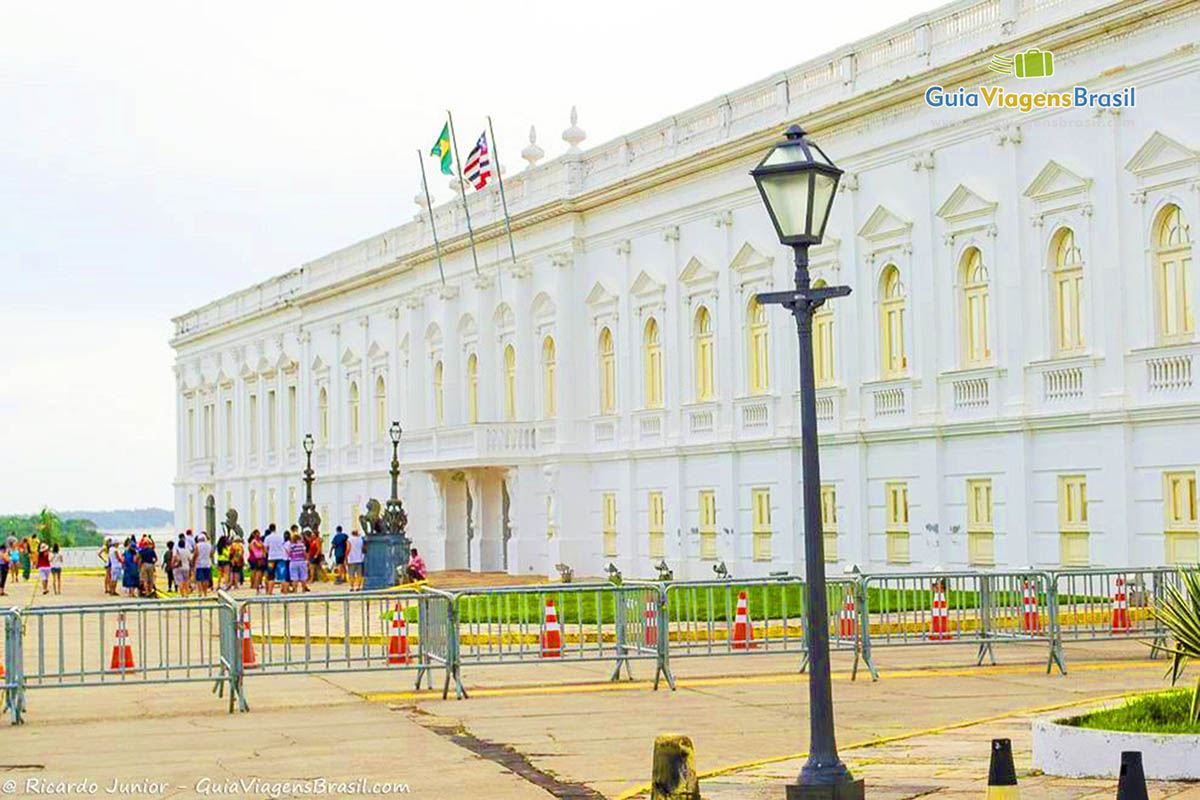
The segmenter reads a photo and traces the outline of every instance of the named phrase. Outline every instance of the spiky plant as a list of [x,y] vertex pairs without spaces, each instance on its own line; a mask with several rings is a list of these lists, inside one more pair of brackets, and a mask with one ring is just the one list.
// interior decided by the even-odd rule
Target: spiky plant
[[[1172,584],[1167,584],[1165,596],[1158,602],[1153,614],[1167,628],[1173,639],[1173,645],[1152,645],[1155,649],[1172,654],[1172,660],[1168,672],[1173,686],[1177,683],[1190,659],[1200,659],[1200,570],[1183,571],[1179,572],[1182,588]],[[1192,694],[1190,716],[1192,721],[1200,721],[1200,678]]]

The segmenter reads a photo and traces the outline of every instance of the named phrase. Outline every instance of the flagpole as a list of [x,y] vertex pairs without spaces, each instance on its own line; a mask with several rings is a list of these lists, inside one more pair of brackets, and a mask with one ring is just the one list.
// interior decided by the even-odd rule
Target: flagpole
[[503,210],[512,263],[516,265],[515,249],[506,199],[496,138],[494,132],[490,115],[487,116],[489,134],[491,138],[492,149],[496,163],[496,170]]
[[466,188],[463,181],[462,168],[456,141],[451,112],[447,110],[448,123],[450,128],[451,140],[457,168],[456,179],[459,183],[460,194],[462,198],[465,216],[476,275],[480,274],[473,232],[466,193]]
[[436,231],[436,227],[434,219],[434,212],[428,187],[424,165],[424,158],[421,149],[417,148],[417,152],[421,171],[422,181],[422,186],[426,200],[426,209],[429,215],[438,266],[442,284],[445,285],[445,279],[439,240]]

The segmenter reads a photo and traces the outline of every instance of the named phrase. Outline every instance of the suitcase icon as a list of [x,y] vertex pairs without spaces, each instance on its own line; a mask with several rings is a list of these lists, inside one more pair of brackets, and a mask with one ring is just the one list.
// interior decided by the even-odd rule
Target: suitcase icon
[[1018,78],[1047,77],[1053,75],[1054,69],[1052,52],[1043,51],[1033,48],[1022,54],[1018,54],[1014,57],[1015,73]]

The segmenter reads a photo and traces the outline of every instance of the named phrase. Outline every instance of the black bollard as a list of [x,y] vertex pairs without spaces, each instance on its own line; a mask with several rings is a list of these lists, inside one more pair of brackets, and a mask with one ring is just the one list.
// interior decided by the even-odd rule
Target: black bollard
[[1018,800],[1020,795],[1015,773],[1010,739],[993,739],[992,743],[986,800]]
[[1117,794],[1117,800],[1148,800],[1148,796],[1142,760],[1142,755],[1140,751],[1124,751],[1121,755],[1121,761]]

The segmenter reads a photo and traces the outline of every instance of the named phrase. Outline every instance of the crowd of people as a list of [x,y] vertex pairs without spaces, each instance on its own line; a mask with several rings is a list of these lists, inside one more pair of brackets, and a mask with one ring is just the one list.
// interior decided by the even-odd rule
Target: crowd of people
[[60,594],[62,590],[63,555],[57,543],[49,544],[41,541],[35,536],[30,536],[19,539],[11,534],[6,540],[0,541],[0,596],[7,595],[7,585],[11,581],[14,585],[21,581],[30,582],[33,571],[36,567],[43,594]]
[[[163,569],[166,589],[181,596],[204,595],[218,589],[227,591],[243,588],[248,575],[250,589],[261,594],[310,592],[310,583],[331,579],[338,584],[347,584],[350,592],[364,589],[365,538],[356,529],[347,534],[339,525],[329,543],[334,568],[329,569],[321,534],[296,525],[281,530],[271,523],[264,533],[255,528],[246,538],[240,532],[222,535],[213,543],[206,532],[193,533],[190,529],[168,542],[160,555],[152,536],[129,536],[119,544],[112,538],[107,539],[97,555],[105,568],[105,593],[112,595],[154,597],[158,595],[157,568]],[[425,580],[426,569],[417,549],[413,547],[405,574],[406,581]],[[61,577],[55,577],[55,585],[60,586]],[[0,594],[4,584],[0,577]]]

